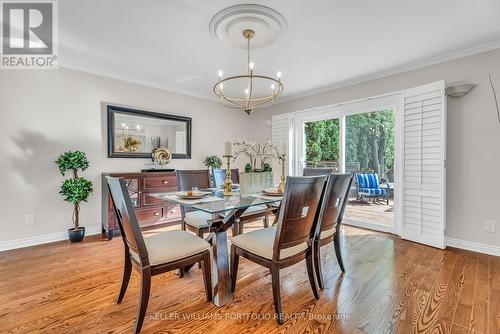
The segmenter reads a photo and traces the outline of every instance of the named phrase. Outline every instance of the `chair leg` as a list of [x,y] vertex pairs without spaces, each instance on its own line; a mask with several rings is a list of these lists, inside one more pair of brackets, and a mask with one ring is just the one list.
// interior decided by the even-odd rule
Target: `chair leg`
[[[203,233],[203,229],[199,228],[198,230],[197,228],[197,233],[198,237],[202,238],[202,240],[204,235]],[[198,262],[198,267],[199,269],[202,268],[201,262]]]
[[269,218],[266,214],[266,216],[264,216],[264,227],[267,228],[269,227]]
[[324,282],[322,273],[321,260],[320,245],[319,243],[316,239],[314,242],[313,258],[315,271],[318,285],[319,289],[323,290],[324,288]]
[[334,246],[336,255],[340,268],[343,273],[345,273],[345,271],[341,254],[340,241],[340,227],[339,229],[340,224],[338,224],[336,228],[336,231],[334,235]]
[[308,275],[313,294],[316,299],[319,299],[318,286],[317,288],[316,278],[316,274],[314,270],[313,261],[313,252],[314,251],[310,250],[309,253],[306,258],[306,262]]
[[243,221],[240,220],[239,224],[238,222],[238,232],[239,234],[243,234],[244,232],[244,225]]
[[275,305],[276,319],[277,321],[280,325],[284,323],[283,318],[281,302],[280,289],[280,276],[279,267],[276,265],[272,265],[271,269],[272,287],[273,293],[274,307]]
[[185,219],[182,219],[181,224],[181,230],[184,230],[185,232],[186,228],[186,224],[184,220]]
[[134,332],[139,333],[142,327],[149,299],[150,294],[151,280],[151,268],[147,268],[142,270],[141,275],[141,298],[137,312],[136,323]]
[[117,303],[120,303],[123,299],[124,296],[127,289],[131,274],[132,264],[131,265],[130,255],[128,254],[128,250],[126,250],[123,275],[120,291],[117,299]]
[[203,276],[207,302],[210,302],[212,299],[212,289],[211,274],[212,276],[211,269],[211,262],[210,251],[205,251],[203,255],[203,263],[202,270]]
[[236,247],[233,245],[231,245],[230,263],[231,273],[231,291],[233,292],[235,291],[239,261],[239,256],[236,252]]

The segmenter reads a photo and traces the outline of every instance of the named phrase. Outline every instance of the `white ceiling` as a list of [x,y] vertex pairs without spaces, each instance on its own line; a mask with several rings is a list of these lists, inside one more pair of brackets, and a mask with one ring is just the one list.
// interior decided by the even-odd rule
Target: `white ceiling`
[[[291,98],[329,86],[463,50],[484,45],[500,45],[500,0],[494,0],[363,0],[325,0],[305,1],[276,0],[253,2],[271,7],[281,13],[288,22],[288,30],[270,45],[253,51],[252,59],[257,73],[274,75],[278,69],[284,74],[285,98]],[[244,50],[231,47],[211,37],[208,28],[210,19],[219,11],[229,6],[245,2],[217,0],[153,0],[143,1],[121,0],[59,0],[60,65],[62,66],[202,97],[213,98],[212,88],[219,69],[223,69],[225,74],[239,74],[245,70],[246,56]]]

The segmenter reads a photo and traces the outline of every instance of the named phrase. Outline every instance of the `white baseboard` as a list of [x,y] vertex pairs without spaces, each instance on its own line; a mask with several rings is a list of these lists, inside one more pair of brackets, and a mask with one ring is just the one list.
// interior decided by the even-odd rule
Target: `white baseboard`
[[498,246],[492,245],[476,242],[446,237],[446,245],[448,246],[462,249],[472,251],[496,256],[500,256],[500,247]]
[[[68,239],[68,231],[63,231],[65,232],[60,232],[31,237],[13,240],[3,241],[0,242],[0,251],[4,251],[8,250],[21,248],[43,244],[57,241],[66,240]],[[86,236],[90,235],[101,234],[101,226],[97,226],[95,227],[86,227]]]

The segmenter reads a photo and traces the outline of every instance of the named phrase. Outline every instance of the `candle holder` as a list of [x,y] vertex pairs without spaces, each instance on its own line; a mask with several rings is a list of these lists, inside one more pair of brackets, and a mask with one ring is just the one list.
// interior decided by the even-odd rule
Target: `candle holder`
[[232,157],[231,155],[224,155],[225,158],[227,158],[226,178],[226,179],[224,183],[224,190],[223,195],[226,196],[233,196],[232,185],[231,174],[230,161]]
[[281,163],[281,181],[279,185],[278,186],[278,190],[277,188],[278,193],[284,193],[285,183],[285,166],[286,154],[282,154],[279,159]]

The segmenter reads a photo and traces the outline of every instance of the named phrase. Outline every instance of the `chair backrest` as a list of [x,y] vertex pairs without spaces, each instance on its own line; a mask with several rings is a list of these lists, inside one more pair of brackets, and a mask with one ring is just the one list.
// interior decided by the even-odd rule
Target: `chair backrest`
[[138,255],[142,266],[149,265],[149,261],[148,254],[135,212],[127,187],[126,182],[124,179],[106,176],[106,180],[115,211],[116,216],[122,235],[123,240],[126,248]]
[[[200,189],[207,188],[211,188],[210,177],[210,173],[206,168],[201,170],[176,170],[177,189],[180,191],[187,191],[192,190],[193,187],[196,187]],[[183,219],[187,211],[188,212],[195,211],[194,209],[186,207],[182,205],[180,206]]]
[[316,231],[317,217],[319,213],[319,208],[326,184],[327,176],[294,177],[288,176],[286,182],[285,189],[278,216],[276,237],[274,242],[273,259],[279,261],[281,250],[302,244],[312,240]]
[[334,168],[304,168],[303,171],[303,176],[311,176],[324,175],[328,175],[335,172]]
[[[214,169],[213,172],[213,177],[215,185],[215,187],[220,189],[223,186],[226,179],[226,169]],[[234,184],[239,184],[239,170],[237,169],[231,169],[231,179]]]
[[186,191],[190,190],[194,187],[198,187],[199,189],[206,188],[210,188],[210,178],[209,171],[205,169],[201,170],[176,170],[177,186],[179,191]]
[[349,191],[352,183],[353,178],[353,174],[330,174],[327,183],[321,206],[321,212],[319,216],[321,223],[320,231],[325,231],[334,228],[336,225],[341,223],[346,204],[347,204]]
[[378,189],[379,187],[379,179],[378,174],[374,173],[357,173],[356,175],[357,189],[361,188]]

